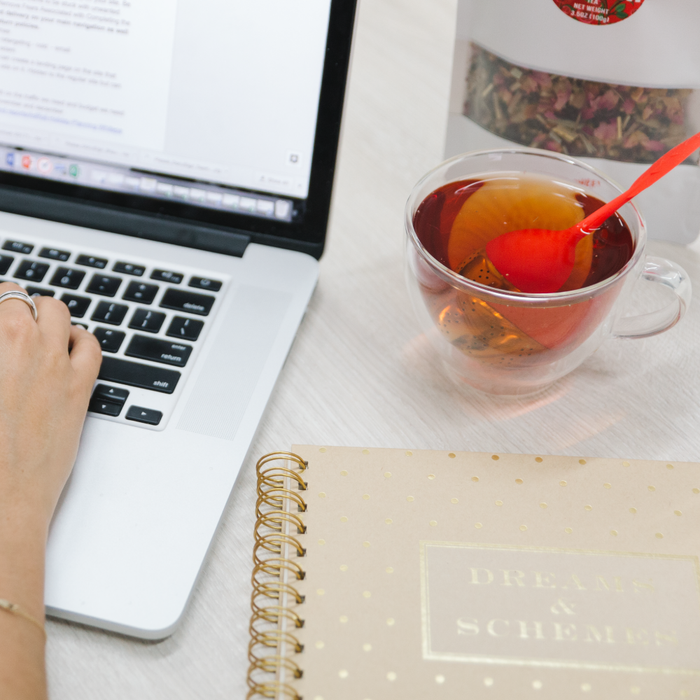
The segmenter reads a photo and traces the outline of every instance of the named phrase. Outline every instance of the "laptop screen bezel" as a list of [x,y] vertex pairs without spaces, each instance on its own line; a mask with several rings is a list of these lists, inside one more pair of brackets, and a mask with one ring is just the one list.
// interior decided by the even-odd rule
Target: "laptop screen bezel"
[[[210,229],[216,233],[217,244],[211,244],[208,236],[190,237],[174,233],[172,243],[218,252],[241,254],[241,240],[297,250],[320,258],[324,248],[328,221],[349,66],[357,0],[332,0],[331,5],[308,194],[306,200],[300,200],[304,210],[299,222],[287,223],[165,200],[71,184],[0,170],[0,210],[77,225],[163,241],[168,239],[168,223],[179,233],[189,223],[199,231]],[[224,244],[227,232],[239,243],[228,246]],[[149,236],[149,220],[158,224]]]

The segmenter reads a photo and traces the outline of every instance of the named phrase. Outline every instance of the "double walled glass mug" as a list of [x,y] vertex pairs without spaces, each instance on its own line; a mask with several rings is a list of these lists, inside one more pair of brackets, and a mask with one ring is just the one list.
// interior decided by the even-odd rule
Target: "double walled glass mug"
[[[485,392],[504,395],[525,395],[542,390],[580,365],[607,338],[643,338],[668,330],[682,318],[690,301],[691,287],[687,273],[678,265],[665,259],[645,255],[646,231],[644,220],[632,202],[619,210],[610,232],[626,236],[627,245],[614,248],[619,268],[605,274],[605,247],[593,249],[593,238],[576,247],[576,269],[558,292],[545,294],[525,293],[499,283],[482,250],[487,240],[507,231],[528,228],[564,229],[583,218],[583,214],[618,195],[623,190],[592,167],[566,155],[530,149],[507,149],[469,153],[446,161],[418,181],[409,198],[405,209],[407,284],[421,326],[452,379]],[[632,317],[621,317],[622,308],[636,280],[662,286],[674,292],[671,302],[656,311]],[[624,249],[628,253],[621,260],[618,252]],[[600,279],[590,272],[597,269]]]

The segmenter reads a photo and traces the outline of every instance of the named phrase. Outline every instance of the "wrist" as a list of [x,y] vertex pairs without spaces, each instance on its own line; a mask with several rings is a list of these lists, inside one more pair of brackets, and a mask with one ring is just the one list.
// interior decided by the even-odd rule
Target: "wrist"
[[0,533],[5,532],[14,538],[45,537],[47,532],[51,517],[51,510],[40,484],[27,483],[16,473],[24,471],[21,467],[9,468],[0,457]]
[[42,519],[27,513],[25,509],[12,506],[8,508],[0,507],[0,597],[19,605],[39,620],[44,619],[44,587],[45,555],[47,528]]

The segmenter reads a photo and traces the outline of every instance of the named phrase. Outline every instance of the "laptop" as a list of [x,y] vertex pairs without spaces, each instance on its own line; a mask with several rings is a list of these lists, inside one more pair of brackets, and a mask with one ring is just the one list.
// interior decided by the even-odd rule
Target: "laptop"
[[47,552],[46,604],[49,615],[151,640],[171,635],[181,618],[234,484],[315,287],[326,234],[356,4],[354,0],[150,0],[146,3],[49,6],[4,23],[0,89],[0,279],[17,282],[34,294],[52,295],[65,301],[74,319],[96,335],[103,348],[103,365],[93,392],[76,465],[53,519]]

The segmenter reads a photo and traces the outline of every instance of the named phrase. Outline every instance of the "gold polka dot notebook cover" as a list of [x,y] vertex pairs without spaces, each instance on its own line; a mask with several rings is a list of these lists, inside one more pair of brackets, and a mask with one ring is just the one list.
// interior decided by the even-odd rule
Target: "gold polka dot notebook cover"
[[269,459],[259,462],[249,697],[331,700],[574,698],[700,698],[700,464],[634,460],[407,450],[296,446],[292,450],[305,461]]

